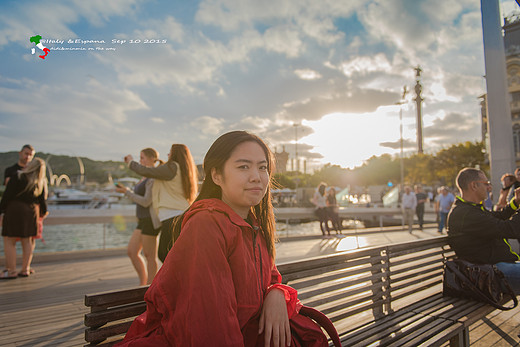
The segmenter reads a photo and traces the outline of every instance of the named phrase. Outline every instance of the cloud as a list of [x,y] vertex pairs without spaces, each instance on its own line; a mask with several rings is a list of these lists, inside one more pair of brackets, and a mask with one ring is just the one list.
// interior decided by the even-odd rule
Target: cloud
[[104,25],[114,16],[128,16],[132,14],[143,0],[116,0],[108,2],[101,0],[82,1],[78,0],[59,0],[51,2],[31,1],[18,2],[5,11],[0,12],[0,32],[0,47],[6,45],[10,42],[15,42],[26,47],[31,45],[28,38],[35,34],[45,35],[46,38],[75,38],[79,36],[69,27],[83,19],[95,26],[99,27]]
[[312,97],[302,101],[297,101],[284,105],[284,109],[279,116],[284,119],[293,120],[305,119],[308,120],[314,120],[319,119],[327,114],[336,113],[366,113],[374,111],[380,106],[394,104],[399,98],[399,94],[377,90],[370,90],[354,89],[351,90],[328,94]]
[[440,116],[434,119],[431,126],[424,127],[423,133],[425,138],[430,142],[433,147],[442,147],[454,143],[458,143],[468,141],[481,140],[478,135],[481,134],[481,124],[480,119],[478,116],[465,113],[456,113],[452,112],[441,118]]
[[127,121],[130,113],[137,111],[144,111],[148,109],[148,105],[136,94],[129,90],[112,88],[92,79],[79,88],[70,85],[56,84],[42,84],[25,79],[25,89],[16,89],[0,87],[0,104],[2,104],[2,116],[6,126],[0,130],[0,134],[8,137],[34,139],[32,141],[51,150],[57,148],[77,149],[89,149],[103,154],[112,153],[113,147],[107,143],[118,140],[118,134],[128,134]]
[[322,76],[319,72],[309,69],[298,69],[293,72],[301,79],[306,80],[313,80],[322,78]]
[[154,19],[149,20],[145,23],[143,23],[144,30],[139,29],[134,31],[131,37],[126,35],[122,34],[117,35],[117,37],[124,38],[134,38],[158,40],[167,39],[170,43],[172,42],[183,43],[186,34],[183,25],[172,16],[166,16],[166,18],[162,20]]
[[357,0],[345,1],[323,0],[318,3],[312,0],[297,0],[287,1],[265,0],[260,3],[253,0],[207,0],[201,2],[195,18],[201,24],[214,26],[228,32],[250,28],[267,23],[271,25],[282,22],[298,24],[308,36],[328,42],[331,36],[334,41],[338,34],[330,20],[331,16],[337,17],[350,16],[354,10],[363,1]]
[[208,116],[203,116],[197,118],[190,122],[190,126],[199,131],[202,137],[210,137],[219,135],[224,127],[225,120]]
[[[379,145],[383,147],[387,147],[393,149],[400,149],[400,140],[396,141],[382,142]],[[409,139],[403,139],[403,148],[404,150],[417,148],[417,142]]]
[[372,72],[389,72],[392,70],[392,66],[386,57],[384,53],[381,53],[371,56],[356,57],[346,62],[342,63],[342,70],[346,76],[351,76],[354,74],[366,74]]

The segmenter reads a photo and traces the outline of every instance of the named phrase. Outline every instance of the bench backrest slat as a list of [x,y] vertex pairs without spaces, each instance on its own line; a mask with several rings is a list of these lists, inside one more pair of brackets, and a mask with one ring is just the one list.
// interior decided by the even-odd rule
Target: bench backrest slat
[[85,314],[84,321],[85,326],[92,327],[99,327],[109,322],[115,321],[123,319],[137,316],[146,311],[146,303],[143,301],[132,304],[129,304],[119,307],[101,311],[93,312]]
[[125,304],[132,303],[138,300],[142,301],[145,293],[149,286],[142,286],[140,287],[134,288],[126,290],[116,291],[107,292],[89,295],[85,295],[85,306],[90,307],[108,307],[121,305]]

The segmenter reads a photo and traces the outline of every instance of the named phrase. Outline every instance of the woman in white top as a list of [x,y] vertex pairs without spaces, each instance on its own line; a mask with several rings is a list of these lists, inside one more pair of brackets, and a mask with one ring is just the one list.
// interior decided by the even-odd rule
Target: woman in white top
[[125,162],[129,164],[129,168],[139,175],[155,179],[152,191],[152,207],[162,224],[158,250],[158,257],[163,263],[169,250],[172,246],[172,228],[173,218],[183,213],[195,199],[198,186],[197,170],[188,147],[183,144],[173,144],[168,155],[168,161],[164,164],[157,167],[145,167],[132,160],[132,156],[128,154],[125,158]]
[[315,213],[319,219],[320,225],[321,230],[323,235],[326,235],[326,232],[330,237],[330,230],[328,224],[328,215],[326,197],[326,183],[321,183],[315,193],[312,201],[316,208]]

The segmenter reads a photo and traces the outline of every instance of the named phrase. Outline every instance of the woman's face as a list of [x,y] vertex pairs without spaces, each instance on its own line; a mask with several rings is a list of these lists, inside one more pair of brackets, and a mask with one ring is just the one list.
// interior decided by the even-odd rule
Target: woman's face
[[216,169],[212,169],[212,180],[222,189],[222,200],[234,210],[239,215],[243,218],[246,218],[252,206],[258,205],[266,193],[269,181],[268,164],[265,154],[261,146],[255,142],[248,141],[242,143],[235,148],[230,157],[225,163],[222,172],[217,172]]
[[154,165],[155,159],[147,156],[142,152],[140,154],[140,164],[147,167],[153,167]]

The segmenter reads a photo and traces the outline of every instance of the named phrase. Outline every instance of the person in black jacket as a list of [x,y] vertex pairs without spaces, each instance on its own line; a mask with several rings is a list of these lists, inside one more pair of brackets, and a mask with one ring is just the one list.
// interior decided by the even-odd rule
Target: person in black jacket
[[492,187],[485,174],[480,169],[466,168],[460,171],[456,179],[456,183],[460,191],[461,196],[457,196],[454,204],[448,216],[448,242],[459,258],[470,262],[482,264],[494,264],[502,271],[516,293],[520,293],[520,256],[514,252],[508,242],[506,238],[520,239],[520,216],[517,212],[520,202],[520,188],[516,190],[514,196],[506,207],[499,211],[492,212],[485,209],[482,204]]
[[[39,158],[35,158],[14,176],[9,179],[4,193],[0,201],[0,222],[4,244],[5,264],[6,268],[0,273],[0,279],[14,279],[18,277],[28,277],[31,273],[30,267],[33,255],[34,247],[33,238],[37,236],[39,219],[48,215],[46,202],[47,192],[47,181],[45,176],[46,170],[45,162]],[[16,272],[16,246],[17,238],[21,238],[22,248],[22,271]]]

